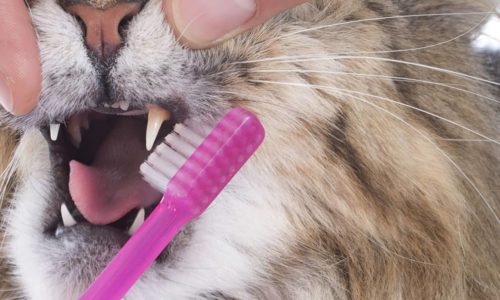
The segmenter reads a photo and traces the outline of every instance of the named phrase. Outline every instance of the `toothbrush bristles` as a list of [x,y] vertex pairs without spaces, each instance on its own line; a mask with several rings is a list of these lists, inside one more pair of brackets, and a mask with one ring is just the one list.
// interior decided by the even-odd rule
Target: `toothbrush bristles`
[[203,141],[204,138],[197,133],[182,124],[177,124],[174,129],[174,131],[178,133],[181,137],[182,136],[189,142],[193,145],[199,146]]
[[193,130],[182,124],[177,124],[172,132],[166,136],[162,144],[158,145],[154,151],[149,157],[145,163],[140,166],[140,171],[146,181],[159,191],[164,192],[168,182],[184,164],[191,155],[195,152],[197,147],[203,142],[204,138]]

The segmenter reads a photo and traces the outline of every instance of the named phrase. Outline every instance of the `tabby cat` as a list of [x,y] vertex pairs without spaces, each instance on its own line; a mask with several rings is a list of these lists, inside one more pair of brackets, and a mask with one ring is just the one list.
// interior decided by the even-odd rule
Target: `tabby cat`
[[[155,105],[173,114],[157,136],[157,144],[176,122],[213,122],[231,107],[240,106],[257,113],[268,134],[261,148],[203,216],[185,228],[132,289],[125,299],[500,299],[500,135],[499,20],[493,0],[315,0],[285,12],[258,27],[210,49],[194,51],[182,45],[165,21],[161,0],[28,0],[40,47],[43,73],[43,87],[39,104],[32,113],[17,118],[2,111],[2,119],[3,215],[1,299],[77,299],[123,244],[140,207],[125,207],[119,199],[137,196],[149,214],[159,197],[138,177],[138,165],[146,158],[145,139],[148,109]],[[135,8],[118,23],[119,44],[97,51],[92,48],[86,21],[80,10],[112,11],[121,4]],[[115,203],[114,207],[91,212],[87,205],[105,205]],[[103,197],[91,197],[85,192],[95,188]],[[61,211],[68,210],[72,216],[63,220]],[[481,34],[496,23],[493,34]]]

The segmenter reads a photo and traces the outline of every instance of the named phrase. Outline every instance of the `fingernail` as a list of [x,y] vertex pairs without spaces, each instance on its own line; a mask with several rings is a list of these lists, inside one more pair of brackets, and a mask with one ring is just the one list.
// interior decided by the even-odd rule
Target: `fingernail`
[[13,112],[13,96],[12,91],[9,86],[8,83],[6,76],[4,76],[0,71],[0,103],[4,108],[6,110],[9,112]]
[[172,14],[176,27],[183,39],[187,40],[197,46],[209,45],[234,31],[255,15],[256,11],[256,0],[174,0],[172,7]]

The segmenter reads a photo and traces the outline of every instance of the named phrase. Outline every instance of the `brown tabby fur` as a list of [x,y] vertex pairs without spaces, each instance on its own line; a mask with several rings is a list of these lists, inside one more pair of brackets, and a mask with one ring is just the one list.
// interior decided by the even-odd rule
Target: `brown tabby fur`
[[[281,295],[268,295],[265,287],[253,286],[256,297],[311,299],[329,299],[332,294],[341,299],[500,299],[500,259],[499,224],[476,191],[456,167],[445,157],[444,152],[469,176],[498,216],[500,197],[500,147],[493,143],[448,142],[442,139],[474,139],[478,136],[424,114],[380,100],[359,96],[389,111],[392,115],[346,95],[339,95],[329,89],[315,89],[259,82],[241,104],[258,112],[267,128],[271,128],[275,138],[261,150],[260,158],[270,160],[258,162],[280,171],[283,182],[293,196],[287,203],[296,236],[290,251],[268,266],[272,280],[280,291],[280,284],[284,284]],[[334,77],[324,73],[249,73],[249,79],[331,86],[384,96],[446,117],[496,140],[500,139],[499,107],[470,95],[439,86],[400,81],[390,81],[374,78]],[[383,23],[359,23],[344,38],[340,29],[317,31],[315,40],[290,39],[290,43],[296,43],[297,53],[280,53],[280,48],[268,50],[276,56],[347,52],[335,42],[343,38],[350,41],[354,49],[406,49],[435,44],[457,36],[479,21],[482,17],[397,19]],[[409,66],[373,60],[318,60],[285,64],[255,63],[254,69],[279,69],[331,70],[339,64],[349,72],[392,75],[445,83],[497,98],[499,93],[489,86],[452,75]],[[362,19],[403,14],[492,10],[491,2],[471,0],[410,1],[404,12],[390,1],[352,1],[359,6],[352,18]],[[377,55],[381,57],[417,62],[487,78],[480,59],[452,42],[436,48]],[[324,9],[324,24],[339,22],[334,17],[353,7],[333,1],[334,5]],[[1,135],[2,166],[7,165],[10,139]],[[300,122],[294,125],[281,122],[289,114],[298,114]],[[1,292],[10,288],[6,276],[1,277],[0,299],[9,297]],[[311,100],[307,107],[293,98],[298,92]],[[283,108],[263,104],[262,99],[272,99],[278,104],[283,101]],[[235,80],[234,91],[238,91],[240,83],[247,92],[248,86]],[[270,109],[283,110],[269,115]],[[107,5],[104,1],[94,1],[98,5]],[[358,32],[360,39],[352,38]]]
[[[1,242],[0,251],[0,299],[12,299],[16,295],[15,288],[9,278],[10,268],[4,258],[3,249],[4,241],[4,236],[3,231],[4,227],[2,215],[0,215],[0,221],[2,226],[0,226],[0,244]],[[15,145],[16,138],[14,134],[8,130],[4,129],[0,129],[0,173],[3,174],[8,167]],[[8,206],[7,195],[8,195],[8,191],[13,180],[8,180],[2,179],[1,193],[0,206],[1,211]],[[7,194],[3,193],[7,191]]]

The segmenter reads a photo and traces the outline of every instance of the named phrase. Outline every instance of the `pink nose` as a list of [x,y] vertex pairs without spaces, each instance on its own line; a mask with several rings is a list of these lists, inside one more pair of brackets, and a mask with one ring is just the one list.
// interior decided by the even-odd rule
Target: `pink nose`
[[126,23],[142,9],[140,3],[132,3],[120,3],[104,9],[95,8],[89,5],[83,4],[76,4],[65,7],[68,12],[78,17],[83,22],[84,28],[85,41],[88,48],[92,50],[99,58],[105,59],[113,56],[120,47],[123,41],[122,30]]

